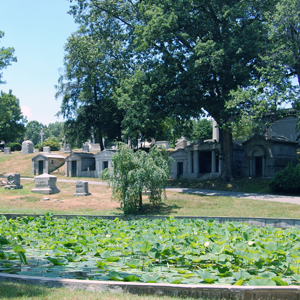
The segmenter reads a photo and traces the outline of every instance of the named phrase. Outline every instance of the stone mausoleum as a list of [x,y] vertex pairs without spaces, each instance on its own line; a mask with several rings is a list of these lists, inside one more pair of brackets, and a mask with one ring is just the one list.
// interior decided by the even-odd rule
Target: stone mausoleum
[[277,172],[286,167],[288,163],[295,165],[298,163],[297,158],[297,152],[298,142],[293,141],[288,139],[284,137],[276,136],[270,137],[262,135],[256,135],[251,138],[243,143],[244,149],[244,157],[241,168],[241,173],[242,177],[249,177],[253,178],[258,177],[267,177],[265,178],[273,177]]
[[93,153],[79,152],[74,152],[65,158],[65,176],[72,177],[98,177],[96,176],[95,167],[95,157]]
[[40,175],[45,173],[49,174],[54,171],[61,167],[65,164],[65,157],[55,153],[42,152],[32,158],[32,173],[35,175]]

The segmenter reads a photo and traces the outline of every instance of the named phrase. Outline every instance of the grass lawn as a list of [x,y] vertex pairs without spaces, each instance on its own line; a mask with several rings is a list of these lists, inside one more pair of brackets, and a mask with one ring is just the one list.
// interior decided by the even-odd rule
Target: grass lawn
[[[21,180],[24,189],[16,190],[6,190],[0,186],[0,213],[24,213],[43,214],[49,212],[56,214],[66,214],[115,215],[122,214],[119,203],[111,200],[111,190],[102,185],[89,185],[90,196],[82,197],[74,197],[75,183],[56,182],[61,193],[48,196],[32,193],[34,182],[30,180]],[[254,200],[249,200],[226,197],[192,195],[174,192],[167,192],[167,200],[157,207],[152,206],[145,197],[143,215],[202,216],[225,216],[248,217],[300,218],[300,205]],[[105,299],[110,300],[114,299],[127,300],[135,299],[156,300],[170,300],[179,298],[148,296],[140,296],[125,294],[100,293],[87,291],[72,291],[62,288],[48,288],[40,286],[34,286],[15,283],[1,282],[0,287],[0,299],[7,299]],[[169,181],[168,186],[224,190],[245,192],[270,193],[267,180],[248,180],[244,179],[225,184],[218,180],[202,182],[181,180]],[[24,155],[19,152],[14,152],[10,155],[0,154],[0,177],[6,177],[8,173],[20,173],[22,177],[34,177],[31,170],[31,160],[37,153]],[[52,173],[60,179],[65,179],[63,166],[59,171]],[[88,181],[101,181],[96,178],[89,178]]]
[[[5,282],[1,282],[0,287],[0,298],[3,300],[17,299],[20,300],[41,300],[39,299],[48,300],[54,300],[58,299],[69,300],[132,300],[140,299],[139,300],[176,300],[183,299],[178,297],[156,296],[139,296],[131,294],[125,294],[105,292],[98,292],[79,290],[71,291],[67,289],[63,288],[49,288],[41,286],[26,285],[24,284]],[[186,300],[194,300],[194,298],[183,298]],[[198,300],[205,300],[207,299],[201,298]]]

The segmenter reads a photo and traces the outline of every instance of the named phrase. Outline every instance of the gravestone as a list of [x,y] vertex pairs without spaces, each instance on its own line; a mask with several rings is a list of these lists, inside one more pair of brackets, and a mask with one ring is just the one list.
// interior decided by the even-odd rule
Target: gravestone
[[11,154],[11,147],[5,147],[4,150],[4,154]]
[[50,150],[50,146],[46,146],[44,147],[43,148],[43,152],[46,153],[51,153]]
[[52,175],[47,174],[43,174],[35,177],[34,176],[35,186],[31,191],[31,192],[43,194],[48,194],[46,195],[53,194],[61,192],[60,191],[56,186],[57,177]]
[[82,145],[82,151],[85,152],[89,152],[89,145],[85,143]]
[[34,147],[32,142],[28,140],[24,140],[26,141],[23,141],[22,145],[22,149],[21,153],[24,154],[34,153]]
[[70,144],[66,144],[64,145],[64,149],[63,153],[71,153],[72,152],[71,149]]
[[20,185],[20,174],[16,173],[11,173],[7,175],[7,182],[4,188],[7,189],[22,189],[23,187],[24,186]]
[[88,191],[88,182],[86,181],[77,181],[75,185],[76,191],[73,195],[76,196],[86,196],[91,195]]

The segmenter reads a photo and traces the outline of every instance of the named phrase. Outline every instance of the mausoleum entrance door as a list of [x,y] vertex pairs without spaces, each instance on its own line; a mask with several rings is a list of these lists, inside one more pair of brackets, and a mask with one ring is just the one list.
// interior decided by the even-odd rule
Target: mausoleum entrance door
[[76,177],[77,175],[77,161],[72,161],[71,164],[71,177]]
[[263,161],[261,156],[257,156],[259,157],[254,157],[254,165],[255,163],[254,169],[255,173],[254,176],[257,177],[262,177],[262,172],[263,168],[262,163],[263,165]]
[[44,166],[44,161],[39,161],[38,164],[39,162],[38,169],[38,173],[39,175],[43,174]]
[[183,176],[183,162],[177,162],[177,178],[182,178]]

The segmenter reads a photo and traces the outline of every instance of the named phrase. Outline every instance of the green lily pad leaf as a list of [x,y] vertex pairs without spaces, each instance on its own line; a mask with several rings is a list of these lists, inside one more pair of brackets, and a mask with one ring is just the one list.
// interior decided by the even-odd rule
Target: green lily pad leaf
[[140,280],[144,282],[150,283],[154,283],[158,282],[158,281],[160,278],[161,277],[157,274],[152,274],[144,273],[143,275],[142,273]]
[[107,265],[105,262],[101,261],[96,261],[97,267],[100,269],[104,269],[108,266]]
[[46,259],[53,263],[55,265],[64,265],[66,264],[62,261],[59,261],[59,260],[55,258],[47,257]]
[[239,281],[238,279],[234,285],[241,286],[243,284],[244,280],[245,279],[239,279]]
[[272,279],[273,277],[277,277],[277,275],[275,273],[271,272],[267,272],[269,271],[262,273],[259,274],[260,277],[264,277]]
[[109,271],[108,277],[112,280],[123,281],[123,278],[118,272],[114,271],[110,270],[112,271]]
[[179,284],[183,279],[182,278],[172,277],[167,277],[167,281],[172,284]]
[[272,280],[268,278],[256,277],[249,280],[249,285],[252,286],[276,286],[276,283]]
[[276,284],[278,286],[288,286],[288,283],[287,282],[282,280],[281,277],[276,276],[278,277],[273,277],[272,279]]
[[126,265],[127,265],[131,268],[135,268],[140,264],[140,260],[136,260],[138,259],[134,260],[131,260],[127,262],[126,261]]
[[251,278],[251,276],[248,272],[241,270],[238,271],[233,273],[233,275],[237,281],[238,280],[242,278],[245,279]]
[[296,274],[293,274],[292,277],[295,281],[300,282],[300,275]]
[[106,259],[105,260],[109,262],[115,262],[120,260],[120,258],[118,257],[106,257]]
[[215,282],[218,278],[213,274],[207,271],[203,271],[199,270],[195,272],[205,281],[205,282],[210,284]]
[[143,242],[141,249],[140,247],[140,251],[145,252],[147,252],[151,250],[152,246],[153,245],[147,242],[145,242],[144,244]]
[[124,281],[127,281],[131,282],[135,281],[139,281],[139,277],[137,277],[134,275],[129,275],[125,277],[124,276]]

